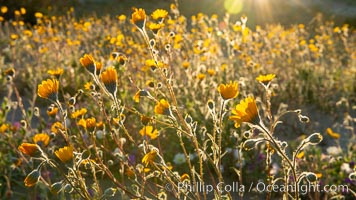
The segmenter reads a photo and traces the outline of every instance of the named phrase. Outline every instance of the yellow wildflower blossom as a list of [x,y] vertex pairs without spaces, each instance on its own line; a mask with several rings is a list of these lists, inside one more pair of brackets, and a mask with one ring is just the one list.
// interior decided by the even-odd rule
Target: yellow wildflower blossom
[[238,86],[237,82],[236,81],[232,83],[232,81],[231,80],[229,84],[221,84],[219,85],[218,90],[221,96],[224,100],[232,99],[237,97],[239,93]]
[[48,80],[43,80],[41,84],[38,87],[38,96],[43,97],[41,98],[49,99],[55,101],[57,100],[58,96],[59,85],[59,81],[55,79],[46,79]]
[[152,164],[153,163],[155,158],[156,158],[157,152],[153,150],[152,149],[149,153],[145,154],[145,155],[142,160],[142,163],[145,164],[146,168],[148,165],[148,164]]
[[169,111],[170,106],[168,102],[165,99],[161,99],[158,103],[157,101],[156,107],[155,105],[154,111],[156,114],[160,114],[164,115],[164,114],[166,115],[170,114],[170,109]]
[[140,135],[142,135],[144,137],[148,137],[152,140],[158,137],[159,134],[157,129],[153,129],[155,128],[152,126],[145,126],[139,131]]
[[256,103],[254,98],[252,97],[248,97],[243,100],[241,100],[239,104],[232,110],[232,114],[229,118],[230,120],[234,120],[235,122],[235,126],[236,128],[240,127],[241,123],[244,122],[254,122],[258,117],[258,113]]
[[55,155],[64,163],[71,161],[73,158],[73,147],[71,146],[66,146],[62,148],[61,148],[56,151],[55,150]]

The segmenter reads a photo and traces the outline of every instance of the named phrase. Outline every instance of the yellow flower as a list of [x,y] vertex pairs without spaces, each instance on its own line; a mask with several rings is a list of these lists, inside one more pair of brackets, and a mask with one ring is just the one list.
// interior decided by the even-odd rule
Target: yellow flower
[[149,68],[154,71],[157,67],[160,67],[161,68],[165,66],[165,64],[163,63],[164,62],[158,61],[157,65],[154,59],[147,59],[145,62],[145,66]]
[[49,143],[50,137],[45,133],[40,133],[35,135],[34,134],[33,139],[34,143],[40,146],[47,146]]
[[224,100],[232,99],[237,97],[239,92],[238,87],[238,85],[236,81],[233,82],[233,84],[231,80],[229,84],[221,84],[219,85],[218,90],[221,96]]
[[186,173],[184,173],[181,177],[180,179],[181,181],[182,182],[186,180],[190,180],[190,176]]
[[208,69],[207,72],[210,76],[214,76],[216,73],[217,72],[213,69]]
[[58,149],[60,150],[55,151],[55,155],[64,163],[65,163],[72,160],[73,158],[73,147],[71,146],[65,146],[65,147]]
[[96,75],[99,75],[103,66],[102,62],[94,62],[95,67],[96,71]]
[[22,152],[22,153],[27,155],[30,156],[35,156],[35,155],[39,150],[39,146],[38,148],[37,144],[26,143],[22,143],[18,148],[18,150]]
[[145,90],[140,90],[136,92],[133,98],[136,103],[139,103],[140,97],[144,97],[149,95],[149,93]]
[[96,119],[93,117],[85,119],[80,119],[78,123],[78,125],[79,125],[86,129],[90,131],[93,131],[96,126]]
[[56,122],[54,123],[53,123],[51,127],[51,131],[56,134],[58,134],[61,129],[63,132],[64,128],[64,127],[61,122]]
[[205,79],[206,75],[201,73],[200,72],[197,76],[198,81],[199,80],[201,80]]
[[96,119],[93,117],[86,119],[85,122],[88,130],[89,129],[90,130],[95,128],[96,126]]
[[106,88],[109,92],[115,96],[117,89],[117,82],[118,76],[115,68],[113,67],[109,67],[103,72],[102,73],[100,77]]
[[20,16],[21,14],[19,10],[15,10],[14,12],[15,16]]
[[340,134],[335,132],[333,132],[333,130],[331,128],[327,128],[326,131],[328,135],[335,139],[339,139],[340,138]]
[[235,126],[236,128],[240,127],[241,123],[244,122],[254,122],[258,117],[258,113],[256,103],[254,98],[252,97],[248,97],[243,100],[241,100],[239,104],[232,110],[232,116],[229,117],[230,120],[234,120],[235,122]]
[[40,176],[40,172],[36,169],[34,170],[29,174],[26,177],[24,181],[25,186],[27,187],[31,187],[35,185],[39,180]]
[[139,132],[143,137],[147,137],[147,136],[152,140],[158,137],[159,134],[157,129],[155,129],[151,126],[144,126]]
[[80,62],[82,66],[90,72],[90,73],[95,74],[96,69],[95,62],[94,58],[90,55],[89,54],[85,54],[84,56],[80,58]]
[[266,84],[273,80],[274,79],[276,75],[274,74],[269,74],[265,75],[260,75],[255,79],[258,81],[264,84]]
[[87,109],[85,108],[81,108],[83,109],[77,110],[71,114],[71,118],[77,118],[82,116],[87,113]]
[[155,158],[156,158],[157,152],[153,150],[152,150],[144,156],[142,160],[142,163],[145,164],[146,168],[148,165],[148,164],[152,164],[153,163]]
[[48,108],[47,111],[47,115],[51,116],[55,116],[57,113],[58,112],[58,108],[56,107],[52,107],[52,106]]
[[6,6],[1,6],[1,13],[4,13],[2,14],[7,13],[8,9]]
[[162,20],[168,16],[168,12],[166,10],[162,9],[156,9],[151,15],[154,20],[159,20],[157,21],[162,22]]
[[21,14],[24,15],[26,14],[26,9],[23,7],[21,7],[20,10]]
[[131,18],[131,22],[137,26],[138,28],[143,29],[145,25],[146,19],[146,14],[144,9],[140,8],[139,9],[137,8],[133,8],[134,13],[133,11]]
[[299,152],[296,156],[296,157],[300,159],[304,157],[305,154],[304,151]]
[[54,70],[48,70],[47,73],[51,75],[56,77],[57,78],[58,78],[63,74],[64,70],[62,68],[58,68]]
[[191,64],[187,61],[184,61],[182,64],[182,65],[184,69],[188,69],[190,65]]
[[126,15],[122,14],[118,16],[117,15],[117,19],[121,22],[124,22],[126,19],[127,18]]
[[43,98],[48,99],[55,101],[57,100],[58,96],[59,85],[59,81],[55,79],[46,79],[48,80],[43,80],[41,84],[38,87],[38,95]]
[[164,24],[150,23],[149,26],[148,26],[151,31],[155,34],[157,34],[160,29],[164,27]]
[[169,110],[170,106],[169,104],[165,99],[161,99],[155,106],[154,111],[156,114],[169,115],[170,113],[170,108]]
[[44,15],[40,12],[35,12],[34,16],[37,18],[42,18],[43,16]]
[[96,87],[91,83],[93,82],[86,82],[84,86],[85,89],[87,90],[91,90]]
[[19,38],[20,37],[16,34],[11,34],[10,37],[12,40],[15,40]]
[[0,127],[0,134],[2,134],[6,132],[10,127],[9,124],[2,124]]

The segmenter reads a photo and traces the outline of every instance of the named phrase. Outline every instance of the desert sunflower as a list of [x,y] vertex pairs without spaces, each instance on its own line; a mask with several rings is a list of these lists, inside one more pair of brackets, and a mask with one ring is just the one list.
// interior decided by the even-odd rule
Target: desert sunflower
[[38,92],[37,92],[39,96],[43,98],[52,100],[53,101],[57,101],[58,97],[59,83],[59,81],[55,79],[46,79],[48,80],[43,80],[41,84],[39,85],[38,86]]
[[71,161],[73,158],[73,147],[71,146],[66,146],[62,148],[61,148],[56,151],[55,150],[55,155],[64,163]]
[[116,95],[117,87],[117,83],[118,77],[116,69],[112,66],[113,67],[109,67],[104,71],[102,72],[100,77],[105,86],[105,87],[108,91],[110,93],[114,96]]
[[22,153],[27,155],[30,156],[35,156],[38,151],[39,153],[39,146],[38,148],[37,144],[27,143],[22,143],[18,148],[18,150],[22,152]]
[[83,67],[90,72],[90,73],[95,74],[96,70],[96,66],[95,64],[96,62],[92,56],[93,55],[87,54],[85,54],[81,59],[80,57],[80,62]]
[[158,103],[157,101],[156,107],[155,105],[154,111],[156,114],[169,115],[170,113],[170,108],[169,110],[170,106],[169,104],[165,99],[161,99]]
[[232,81],[231,80],[229,84],[221,84],[219,85],[218,90],[221,96],[224,100],[228,100],[231,99],[236,98],[239,93],[238,86],[237,82],[236,81],[232,83]]
[[274,74],[268,74],[266,75],[260,75],[255,79],[258,81],[264,84],[267,84],[275,78],[277,76]]
[[41,133],[34,135],[33,138],[34,143],[40,146],[47,146],[49,144],[50,138],[48,134],[44,133]]
[[156,158],[157,152],[153,150],[152,149],[149,153],[145,154],[142,160],[142,163],[145,164],[146,168],[148,165],[149,164],[153,163],[155,158]]
[[140,135],[142,135],[144,137],[148,137],[152,140],[158,137],[159,134],[157,129],[153,129],[155,128],[152,126],[145,126],[139,131]]
[[134,13],[133,11],[131,18],[131,22],[137,26],[138,28],[143,29],[144,29],[146,21],[146,14],[144,9],[140,8],[133,8]]
[[228,118],[231,120],[235,121],[235,126],[236,128],[240,127],[241,123],[244,122],[255,122],[258,118],[258,112],[255,100],[253,97],[248,97],[244,99],[240,101],[240,102],[232,111],[232,115]]

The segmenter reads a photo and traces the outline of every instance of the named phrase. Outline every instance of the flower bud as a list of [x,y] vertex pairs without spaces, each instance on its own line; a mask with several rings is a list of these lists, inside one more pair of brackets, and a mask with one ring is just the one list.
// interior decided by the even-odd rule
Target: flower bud
[[314,145],[316,145],[320,143],[323,139],[322,135],[319,133],[313,133],[313,134],[309,136],[306,140],[309,144]]
[[38,169],[33,170],[30,174],[28,174],[24,181],[25,186],[27,187],[31,187],[35,185],[38,181],[40,177],[40,173]]
[[61,182],[57,182],[52,184],[50,189],[51,193],[56,194],[58,194],[62,189],[62,182],[60,181]]
[[315,173],[309,173],[306,175],[306,179],[310,182],[315,182],[317,179],[317,177]]

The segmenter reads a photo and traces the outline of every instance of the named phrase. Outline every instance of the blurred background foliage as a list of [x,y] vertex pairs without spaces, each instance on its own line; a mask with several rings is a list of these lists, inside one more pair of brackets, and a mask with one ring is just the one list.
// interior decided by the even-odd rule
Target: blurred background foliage
[[[343,0],[339,1],[335,0],[178,0],[179,8],[182,14],[188,17],[200,12],[210,15],[217,14],[222,18],[227,10],[232,14],[231,19],[237,19],[243,14],[247,15],[249,19],[248,23],[252,28],[256,25],[262,25],[268,23],[279,23],[283,25],[297,24],[300,23],[306,24],[311,23],[317,14],[322,14],[326,20],[331,20],[338,24],[342,24],[346,23],[352,26],[356,26],[356,1],[350,0]],[[9,11],[4,15],[5,19],[10,19],[14,18],[14,11],[22,7],[26,8],[25,21],[33,24],[35,23],[34,12],[40,12],[47,15],[61,15],[67,12],[70,7],[74,7],[75,11],[76,17],[91,16],[94,14],[100,16],[109,14],[114,16],[120,14],[130,15],[132,7],[143,7],[146,11],[151,12],[158,7],[169,10],[170,4],[176,2],[173,0],[63,0],[59,1],[53,0],[0,0],[0,5],[9,7]]]

